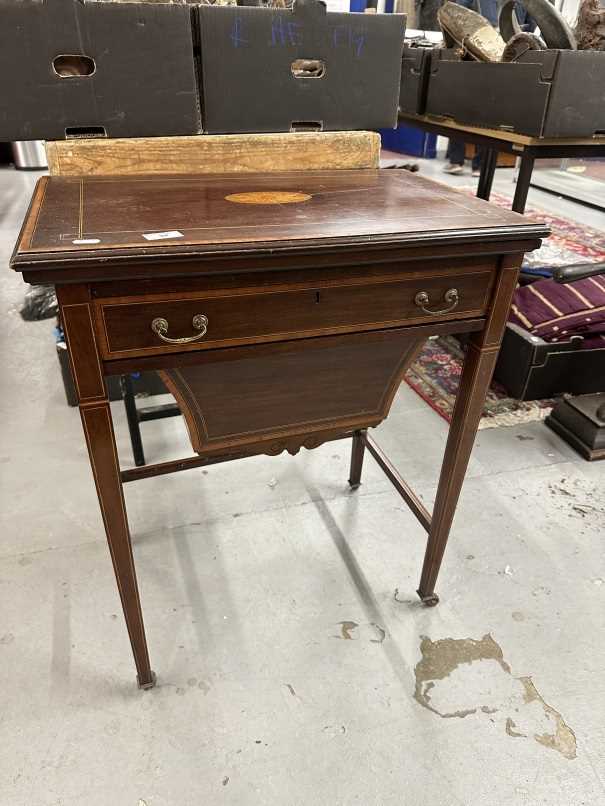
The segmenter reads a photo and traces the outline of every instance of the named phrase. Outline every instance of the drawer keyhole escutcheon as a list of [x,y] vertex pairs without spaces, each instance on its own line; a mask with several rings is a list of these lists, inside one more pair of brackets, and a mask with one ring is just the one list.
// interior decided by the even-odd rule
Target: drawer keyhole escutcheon
[[457,288],[451,288],[445,292],[443,299],[447,304],[447,307],[437,310],[432,310],[427,307],[430,303],[429,293],[422,291],[417,293],[414,299],[415,304],[424,312],[430,315],[442,315],[451,311],[456,307],[459,301],[459,294]]
[[202,314],[195,314],[192,320],[192,326],[198,332],[192,336],[179,338],[172,338],[167,336],[169,325],[168,321],[164,318],[160,317],[153,319],[151,326],[152,331],[163,341],[170,344],[185,344],[197,341],[201,339],[206,335],[208,327],[208,318]]

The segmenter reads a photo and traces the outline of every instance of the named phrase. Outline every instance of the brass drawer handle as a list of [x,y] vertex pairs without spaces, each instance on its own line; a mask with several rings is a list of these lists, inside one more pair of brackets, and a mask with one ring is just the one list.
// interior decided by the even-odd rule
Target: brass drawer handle
[[202,338],[206,335],[208,326],[208,318],[202,314],[198,314],[193,317],[192,322],[193,328],[199,332],[192,336],[180,338],[171,338],[166,335],[167,334],[169,325],[167,320],[160,317],[153,319],[151,326],[152,331],[163,341],[170,344],[187,344],[198,340]]
[[431,315],[442,315],[451,311],[456,307],[459,301],[459,296],[457,288],[451,288],[444,293],[444,301],[449,305],[441,310],[431,310],[426,307],[430,302],[429,295],[427,292],[423,291],[417,293],[414,299],[415,304],[424,312]]

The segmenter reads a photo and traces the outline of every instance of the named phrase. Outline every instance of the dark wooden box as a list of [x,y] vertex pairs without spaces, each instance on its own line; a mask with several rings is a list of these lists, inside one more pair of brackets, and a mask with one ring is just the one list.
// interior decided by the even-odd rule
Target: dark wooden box
[[521,400],[530,400],[550,398],[564,393],[581,394],[605,391],[605,348],[581,349],[582,339],[576,338],[555,343],[548,343],[515,324],[508,323],[493,378],[502,385],[512,397]]
[[[405,21],[405,15],[383,14],[377,15],[327,12],[324,4],[315,0],[296,0],[292,9],[203,5],[194,9],[199,39],[204,131],[208,133],[279,132],[294,130],[342,130],[390,128],[396,127]],[[298,60],[306,60],[309,70],[302,69]]]
[[482,127],[502,129],[538,137],[588,137],[605,132],[605,52],[558,50],[530,51],[514,63],[487,63],[458,60],[447,50],[438,50],[432,53],[426,108],[426,114],[449,117],[460,123]]
[[77,0],[46,0],[42,2],[20,2],[0,0],[0,140],[63,139],[67,136],[97,136],[120,137],[193,134],[201,132],[199,100],[194,62],[190,7],[171,3],[81,2]]

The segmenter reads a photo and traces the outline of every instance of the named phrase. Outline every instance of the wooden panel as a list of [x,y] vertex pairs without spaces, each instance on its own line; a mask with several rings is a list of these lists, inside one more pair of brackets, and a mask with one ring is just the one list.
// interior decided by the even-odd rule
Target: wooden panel
[[193,447],[197,452],[230,450],[271,440],[274,453],[281,443],[304,443],[305,438],[312,434],[318,445],[322,441],[321,432],[345,431],[378,424],[386,415],[403,373],[425,341],[425,336],[402,329],[381,332],[329,337],[206,352],[200,364],[163,371],[161,376],[175,396],[186,418]]
[[[520,215],[404,171],[367,170],[353,171],[342,170],[184,177],[43,178],[44,194],[30,212],[31,225],[26,226],[11,265],[33,262],[54,267],[57,257],[96,263],[118,253],[148,261],[171,258],[184,254],[203,255],[257,253],[260,248],[292,250],[363,245],[373,249],[384,243],[409,246],[447,242],[492,241],[500,237],[533,239],[548,233],[548,228]],[[255,203],[239,203],[244,198]]]
[[[462,317],[480,316],[486,311],[493,272],[485,270],[462,274],[446,273],[439,276],[395,282],[371,283],[322,287],[321,282],[314,288],[266,293],[251,293],[243,289],[226,289],[213,295],[195,294],[152,301],[148,299],[116,301],[96,305],[103,355],[106,359],[124,357],[133,352],[141,355],[213,348],[223,346],[359,330],[382,328]],[[209,321],[206,335],[188,344],[166,345],[150,327],[155,318],[166,318],[169,338],[186,338],[196,334],[191,322],[196,315],[205,315]],[[424,290],[429,296],[428,309],[437,311],[451,307],[444,300],[447,290],[457,288],[460,300],[452,311],[439,315],[426,314],[415,303],[415,295]]]
[[498,258],[475,255],[462,258],[449,256],[431,259],[383,262],[360,259],[355,265],[345,264],[346,255],[342,255],[340,263],[332,266],[317,257],[307,269],[280,267],[280,271],[260,270],[246,273],[242,271],[244,264],[235,265],[230,261],[231,271],[200,276],[177,276],[178,265],[174,264],[175,276],[143,279],[134,284],[130,281],[112,281],[91,284],[90,291],[92,299],[106,303],[111,301],[124,302],[135,299],[145,299],[150,302],[165,299],[176,299],[195,294],[208,297],[240,292],[255,293],[335,287],[345,285],[393,282],[400,280],[420,280],[425,278],[493,272],[498,264]]
[[[105,399],[106,395],[101,365],[96,345],[92,319],[89,304],[84,303],[62,305],[60,310],[62,323],[67,342],[78,399],[81,404]],[[73,365],[77,359],[77,366]]]
[[[131,372],[152,371],[164,370],[169,368],[202,365],[208,360],[212,361],[215,354],[214,349],[205,351],[191,351],[176,353],[164,353],[144,355],[131,354],[126,358],[111,359],[103,364],[106,375],[117,375]],[[446,322],[433,322],[423,325],[413,325],[406,328],[407,333],[425,341],[430,336],[469,333],[480,333],[485,327],[485,319],[459,319]],[[222,355],[236,357],[239,350],[249,350],[248,346],[232,347],[222,351]],[[372,332],[368,335],[390,334],[391,330]],[[303,339],[306,343],[311,343],[312,339]]]
[[523,254],[509,255],[502,258],[500,269],[495,285],[493,295],[493,303],[485,330],[478,341],[482,347],[500,345],[503,335],[514,292],[517,285],[520,267],[523,261]]
[[[605,134],[593,137],[569,138],[542,138],[496,129],[482,128],[456,123],[454,119],[429,115],[415,115],[407,112],[399,115],[399,121],[422,127],[421,123],[435,124],[448,129],[453,137],[467,133],[485,136],[522,146],[577,145],[594,145],[605,144]],[[463,135],[456,138],[463,140]]]
[[297,170],[378,168],[381,136],[374,132],[326,132],[315,133],[262,134],[176,137],[163,137],[47,142],[46,150],[50,174],[55,176],[142,175],[240,173]]

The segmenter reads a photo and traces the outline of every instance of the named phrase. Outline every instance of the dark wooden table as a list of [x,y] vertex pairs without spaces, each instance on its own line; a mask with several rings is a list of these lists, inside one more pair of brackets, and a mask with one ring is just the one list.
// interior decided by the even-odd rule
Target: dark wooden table
[[[547,227],[403,171],[345,170],[194,177],[137,177],[41,178],[10,264],[30,283],[56,285],[89,455],[141,688],[153,686],[122,487],[124,482],[257,454],[292,453],[346,436],[352,437],[351,487],[358,487],[366,447],[429,534],[418,594],[427,605],[437,604],[435,585],[524,252],[537,248]],[[432,516],[366,432],[385,418],[405,371],[430,335],[471,333]],[[181,460],[124,470],[120,469],[104,376],[157,369],[177,399],[187,423],[194,454]]]
[[485,150],[485,155],[482,161],[477,191],[477,197],[488,200],[490,197],[498,152],[512,153],[520,158],[520,164],[512,206],[513,210],[520,213],[524,212],[534,167],[535,159],[605,157],[605,134],[589,138],[540,138],[498,129],[486,129],[460,124],[452,120],[425,115],[399,114],[399,121],[435,134],[453,138],[475,145]]

